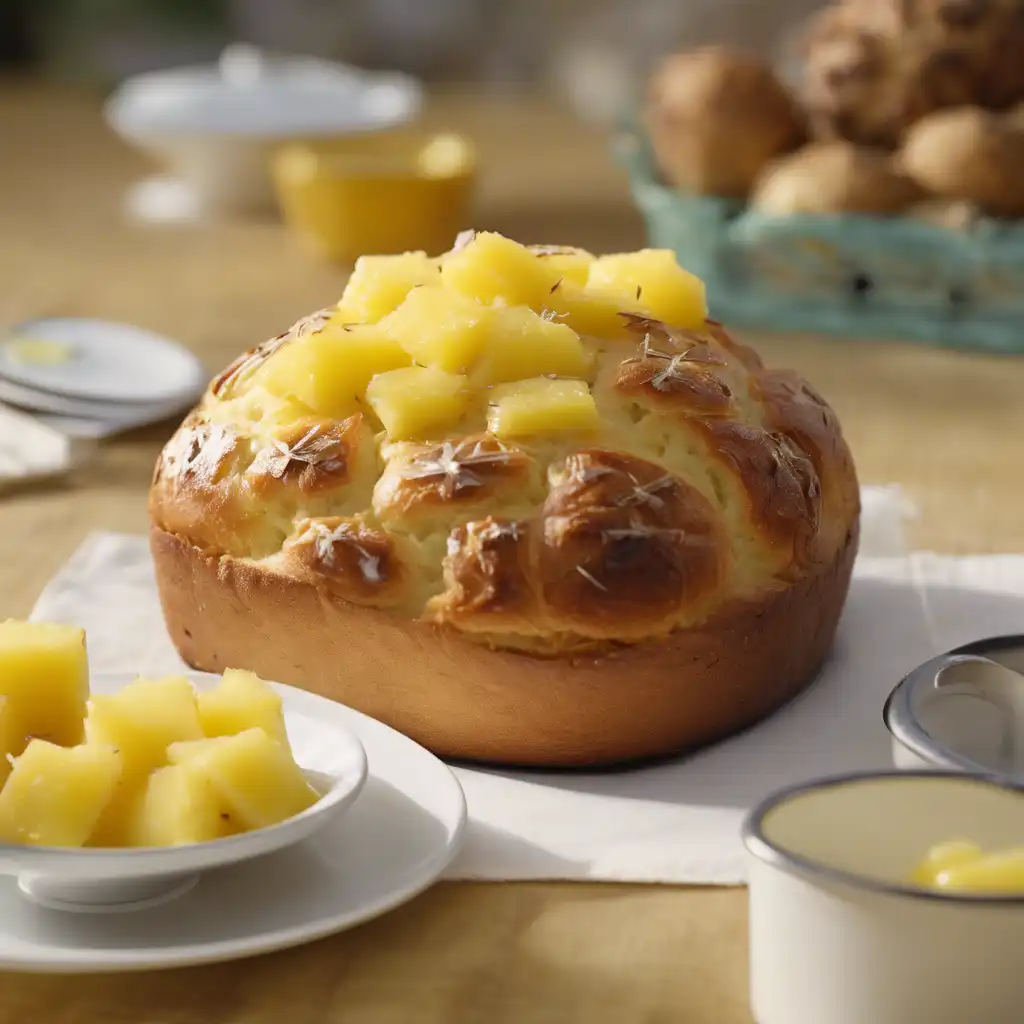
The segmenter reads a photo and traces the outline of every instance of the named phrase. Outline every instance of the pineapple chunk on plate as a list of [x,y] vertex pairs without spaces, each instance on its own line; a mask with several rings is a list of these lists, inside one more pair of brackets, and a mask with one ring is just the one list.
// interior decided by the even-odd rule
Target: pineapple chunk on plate
[[148,777],[142,798],[135,807],[135,813],[127,831],[130,847],[149,847],[176,846],[213,841],[236,833],[238,829],[208,776],[194,764],[188,762],[159,768]]
[[258,726],[290,751],[281,698],[271,687],[252,672],[236,669],[227,669],[214,689],[198,691],[197,705],[200,722],[204,736],[210,738],[233,735]]
[[87,741],[91,744],[112,746],[120,751],[123,761],[123,781],[129,783],[144,779],[153,769],[166,765],[168,746],[174,742],[203,738],[203,733],[198,711],[195,691],[188,677],[180,676],[156,680],[137,678],[115,694],[95,694],[90,701],[85,726]]
[[540,377],[505,385],[494,390],[494,400],[489,411],[488,430],[499,438],[512,438],[539,435],[596,431],[600,425],[600,418],[593,398],[586,383],[582,381]]
[[0,697],[4,697],[4,755],[20,754],[28,736],[43,738],[60,745],[72,745],[81,742],[89,688],[85,632],[79,627],[8,620],[0,623]]
[[112,797],[121,772],[121,757],[113,747],[92,744],[64,747],[34,738],[15,762],[10,775],[0,792],[0,841],[36,846],[81,847],[87,841]]
[[252,728],[236,735],[172,744],[167,753],[172,765],[191,767],[208,780],[223,809],[242,832],[266,828],[299,814],[313,806],[320,798],[288,751],[261,728]]
[[9,698],[0,696],[0,787],[9,775],[14,757],[22,752],[27,743],[25,733],[20,724],[15,705]]
[[439,276],[439,265],[422,252],[410,252],[396,255],[364,256],[357,260],[342,297],[338,304],[341,319],[356,323],[375,323],[398,307],[415,286],[436,282]]
[[447,373],[433,368],[414,366],[383,373],[374,377],[367,388],[366,397],[368,403],[383,425],[392,441],[428,438],[433,432],[443,431],[457,423],[467,408],[470,396],[468,380],[465,375]]
[[167,748],[172,742],[199,738],[203,735],[197,708],[195,691],[186,677],[170,677],[162,680],[135,679],[116,694],[92,696],[85,724],[86,739],[89,744],[114,747],[120,752],[122,763],[121,777],[88,842],[89,847],[117,847],[131,844],[130,833],[150,772],[167,764]]

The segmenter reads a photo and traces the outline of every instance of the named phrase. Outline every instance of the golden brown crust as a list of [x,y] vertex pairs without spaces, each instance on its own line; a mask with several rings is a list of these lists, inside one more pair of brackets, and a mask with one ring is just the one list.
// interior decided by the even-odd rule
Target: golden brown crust
[[455,527],[450,537],[443,568],[445,589],[430,602],[427,617],[439,623],[450,623],[467,632],[496,633],[509,632],[527,636],[541,631],[540,606],[534,583],[533,555],[535,527],[532,523],[489,517]]
[[551,471],[552,488],[542,511],[543,532],[536,560],[545,609],[552,620],[565,630],[591,637],[654,636],[698,615],[717,596],[726,577],[728,550],[720,520],[699,490],[666,472],[660,466],[629,456],[592,449],[575,453]]
[[708,334],[723,348],[736,358],[747,370],[752,372],[763,369],[763,362],[759,354],[752,348],[740,342],[731,335],[720,322],[708,318],[705,324]]
[[651,318],[630,316],[626,326],[631,332],[643,336],[637,354],[620,362],[614,386],[620,393],[641,397],[664,408],[701,415],[729,415],[734,409],[733,390],[719,372],[729,362],[707,332],[674,330]]
[[446,590],[431,602],[431,617],[465,630],[497,636],[505,631],[548,638],[543,646],[547,651],[577,649],[583,639],[651,637],[701,617],[720,596],[729,572],[728,548],[719,518],[702,494],[658,465],[627,455],[593,449],[577,452],[549,470],[551,488],[537,521],[486,519],[461,525],[450,534],[444,567]]
[[374,490],[373,503],[375,512],[384,522],[402,520],[408,524],[427,518],[446,506],[480,508],[508,502],[535,477],[537,468],[533,459],[525,452],[486,434],[431,445],[411,444],[392,445],[385,454],[387,465]]
[[788,370],[775,369],[762,371],[751,380],[752,391],[763,403],[766,427],[786,436],[794,444],[807,453],[819,476],[836,486],[827,488],[841,502],[856,501],[856,482],[851,454],[843,436],[837,416],[821,395],[796,372]]
[[198,414],[191,414],[165,447],[156,465],[149,501],[151,519],[208,551],[241,554],[249,552],[244,536],[245,511],[239,493],[244,486],[236,470],[243,458],[244,439],[233,427],[204,422]]
[[396,604],[404,598],[407,570],[398,551],[395,539],[384,531],[372,528],[359,518],[328,517],[300,521],[293,536],[286,541],[282,550],[284,566],[287,572],[316,586],[321,586],[337,597],[353,603],[383,607]]
[[177,537],[155,528],[150,535],[161,599],[170,636],[187,662],[198,669],[217,672],[241,664],[265,676],[312,690],[379,718],[444,756],[499,763],[560,766],[606,764],[689,750],[755,723],[792,698],[813,678],[828,650],[844,602],[856,548],[856,525],[852,525],[845,541],[829,562],[790,586],[724,607],[703,625],[632,645],[613,645],[571,657],[542,658],[488,647],[447,626],[403,619],[385,610],[354,606],[293,575],[232,557],[212,558]]
[[729,421],[706,420],[700,423],[710,446],[738,479],[737,500],[743,504],[749,521],[765,538],[776,553],[777,560],[795,573],[805,571],[809,560],[815,556],[812,547],[818,534],[821,512],[821,486],[815,467],[804,452],[783,435]]
[[308,418],[276,428],[265,444],[258,448],[246,474],[256,495],[263,500],[281,490],[295,489],[306,496],[347,484],[352,477],[361,444],[368,443],[363,415],[357,414],[343,421],[329,420],[324,421]]

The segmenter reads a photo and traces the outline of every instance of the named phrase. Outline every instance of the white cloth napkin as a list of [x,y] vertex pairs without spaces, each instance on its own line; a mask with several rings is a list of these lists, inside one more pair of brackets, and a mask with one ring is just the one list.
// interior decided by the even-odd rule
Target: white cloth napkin
[[[652,767],[608,773],[502,772],[455,768],[468,798],[471,823],[465,848],[447,874],[452,878],[497,879],[563,879],[735,885],[745,878],[738,828],[746,810],[773,789],[818,776],[851,770],[891,768],[892,763],[881,711],[886,695],[905,673],[928,657],[970,639],[1024,630],[1024,556],[954,558],[906,551],[902,525],[912,510],[896,488],[867,488],[861,555],[833,655],[819,680],[796,701],[758,727],[696,755]],[[104,533],[90,536],[40,596],[33,618],[78,623],[87,628],[91,663],[95,671],[171,672],[183,667],[164,631],[144,538]]]

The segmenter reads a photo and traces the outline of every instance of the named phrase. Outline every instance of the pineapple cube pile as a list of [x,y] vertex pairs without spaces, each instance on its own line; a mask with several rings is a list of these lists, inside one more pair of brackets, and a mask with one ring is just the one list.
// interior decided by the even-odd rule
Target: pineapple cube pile
[[599,257],[575,248],[529,248],[493,232],[480,232],[436,260],[421,252],[360,258],[333,316],[321,330],[296,338],[269,357],[251,379],[251,386],[283,402],[297,402],[318,416],[340,419],[362,411],[378,423],[390,441],[441,439],[457,429],[466,416],[481,408],[493,408],[496,390],[542,378],[571,379],[579,386],[554,388],[532,385],[516,390],[518,409],[532,408],[530,415],[492,415],[498,431],[508,421],[518,435],[593,431],[598,423],[588,382],[593,368],[594,341],[622,338],[625,328],[623,312],[649,316],[683,329],[701,327],[708,316],[703,282],[679,266],[672,251],[651,249]]
[[90,696],[85,634],[79,627],[10,621],[0,622],[0,810],[0,842],[59,847],[128,847],[175,846],[209,841],[275,824],[306,810],[320,798],[292,756],[279,695],[252,673],[228,669],[214,689],[197,692],[188,678],[138,679],[113,694]]

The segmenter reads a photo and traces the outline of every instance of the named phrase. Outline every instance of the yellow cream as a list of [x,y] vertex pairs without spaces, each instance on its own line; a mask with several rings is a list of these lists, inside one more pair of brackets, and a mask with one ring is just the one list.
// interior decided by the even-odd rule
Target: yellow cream
[[75,350],[73,346],[64,342],[28,336],[14,339],[5,343],[3,347],[11,360],[17,364],[29,366],[51,366],[65,364],[73,359]]
[[975,844],[964,840],[956,840],[935,845],[911,874],[911,880],[921,886],[951,892],[978,893],[1024,893],[1024,847],[985,851]]

